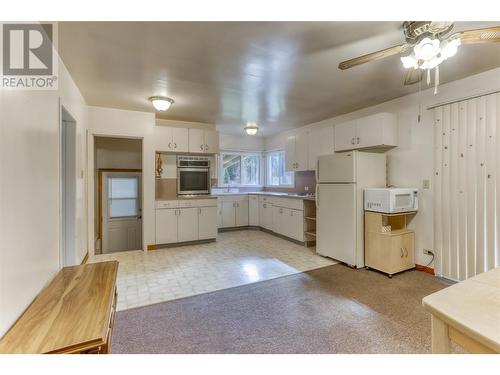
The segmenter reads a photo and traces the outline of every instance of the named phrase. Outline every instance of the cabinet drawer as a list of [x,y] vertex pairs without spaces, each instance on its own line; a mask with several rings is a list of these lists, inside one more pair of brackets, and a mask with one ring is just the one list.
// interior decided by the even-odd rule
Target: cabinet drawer
[[156,201],[156,207],[157,209],[170,208],[177,208],[178,206],[178,201],[176,200],[170,200],[168,201]]
[[285,198],[277,197],[273,199],[273,205],[286,208],[297,210],[303,210],[303,199]]

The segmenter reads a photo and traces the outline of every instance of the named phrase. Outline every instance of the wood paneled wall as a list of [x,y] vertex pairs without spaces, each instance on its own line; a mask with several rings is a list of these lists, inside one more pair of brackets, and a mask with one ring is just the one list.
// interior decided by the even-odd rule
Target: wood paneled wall
[[495,93],[435,108],[435,180],[434,203],[434,238],[437,261],[436,266],[437,274],[453,280],[463,280],[500,265],[500,93]]

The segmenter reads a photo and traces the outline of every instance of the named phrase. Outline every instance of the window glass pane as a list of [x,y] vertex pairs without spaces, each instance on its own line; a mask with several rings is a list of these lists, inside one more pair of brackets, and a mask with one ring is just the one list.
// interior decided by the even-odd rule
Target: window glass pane
[[267,163],[268,167],[267,176],[267,184],[270,186],[293,186],[294,182],[293,178],[294,176],[293,172],[285,172],[285,155],[284,151],[278,151],[276,152],[272,152],[267,155]]
[[241,184],[241,156],[233,154],[223,154],[222,161],[223,159],[223,166],[222,170],[223,178],[223,183],[225,184],[236,185]]
[[242,170],[241,183],[244,185],[259,185],[259,159],[260,159],[259,155],[244,155],[241,160],[242,165],[241,172]]
[[108,190],[110,198],[137,198],[137,183],[138,179],[135,177],[125,178],[127,177],[114,178],[116,177],[111,177],[107,180],[109,181]]
[[137,216],[137,199],[133,198],[134,199],[110,199],[109,202],[110,202],[109,213],[110,218],[116,217]]

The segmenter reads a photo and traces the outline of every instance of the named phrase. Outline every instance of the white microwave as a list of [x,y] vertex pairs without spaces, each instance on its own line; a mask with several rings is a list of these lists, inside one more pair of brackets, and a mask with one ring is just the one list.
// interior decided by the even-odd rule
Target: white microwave
[[372,211],[386,213],[395,213],[417,211],[418,209],[418,189],[414,188],[369,188],[364,190],[364,209],[368,211]]

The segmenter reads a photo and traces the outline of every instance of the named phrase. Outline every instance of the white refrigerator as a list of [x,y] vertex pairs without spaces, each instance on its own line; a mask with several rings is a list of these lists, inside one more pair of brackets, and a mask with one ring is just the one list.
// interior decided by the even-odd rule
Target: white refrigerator
[[316,250],[319,254],[347,264],[356,268],[364,267],[364,231],[363,192],[366,187],[386,187],[386,154],[356,151],[349,151],[332,155],[320,156],[317,163],[316,176],[316,187],[317,227]]

